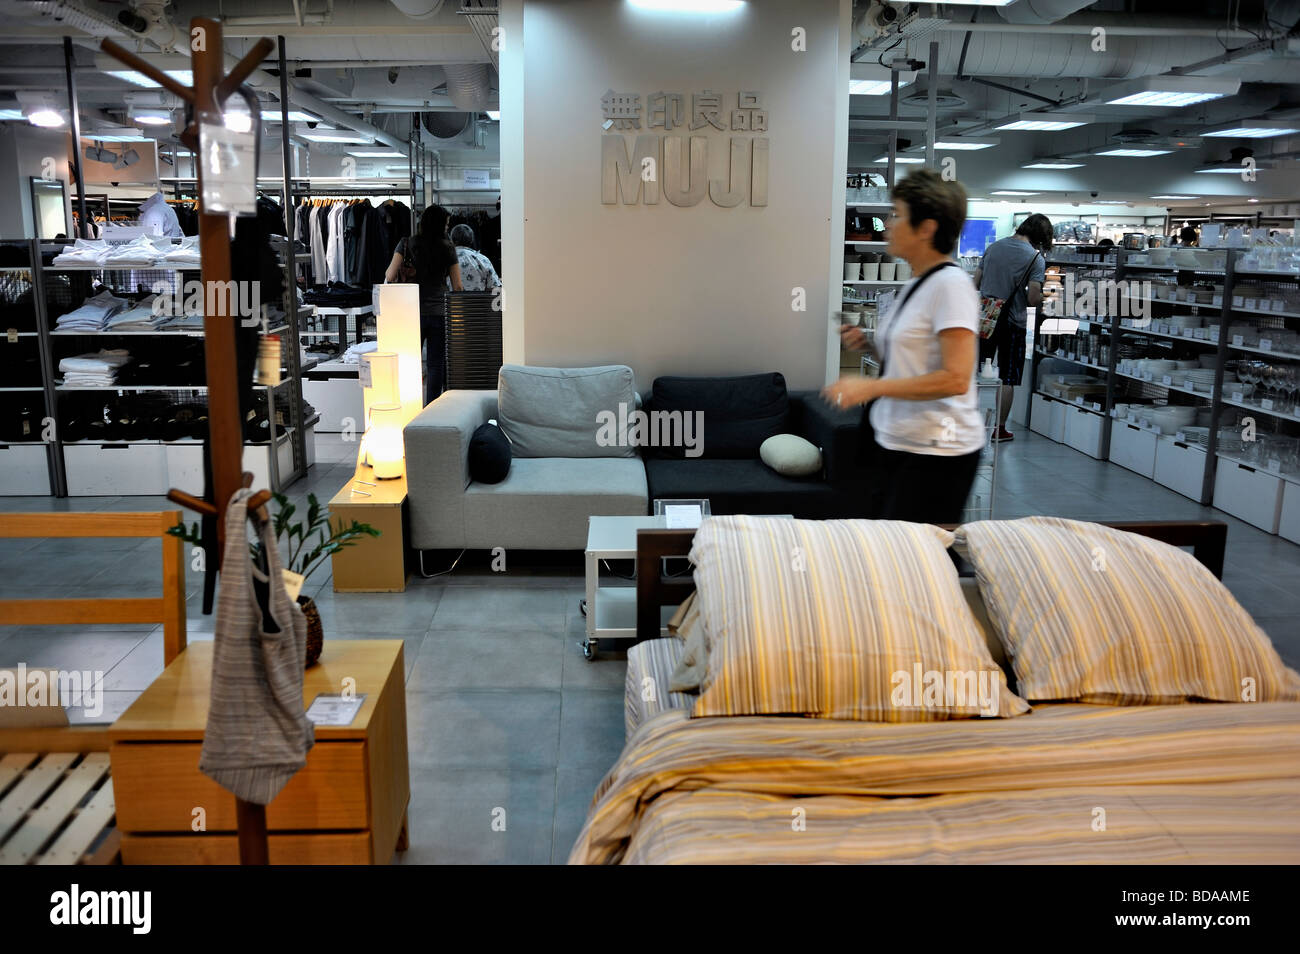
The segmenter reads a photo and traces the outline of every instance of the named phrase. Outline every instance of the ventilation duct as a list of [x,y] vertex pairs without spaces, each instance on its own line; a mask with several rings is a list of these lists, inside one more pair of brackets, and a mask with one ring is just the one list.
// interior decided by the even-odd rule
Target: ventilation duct
[[492,106],[490,81],[491,67],[486,63],[472,63],[470,64],[446,64],[444,68],[447,82],[447,94],[452,103],[459,109],[468,112],[481,112]]
[[466,17],[474,33],[481,43],[495,70],[499,70],[499,53],[498,8],[495,2],[486,5],[480,0],[477,6],[462,6],[459,13]]
[[1096,0],[1020,0],[1018,2],[996,8],[999,14],[1007,23],[1022,24],[1045,24],[1054,23],[1093,4]]
[[421,114],[422,124],[425,130],[435,139],[446,140],[456,139],[465,132],[472,118],[471,113],[443,112],[425,112]]
[[42,18],[64,26],[74,28],[95,37],[119,37],[126,32],[115,20],[84,8],[77,4],[63,0],[40,0],[28,5],[28,9],[39,14]]
[[413,19],[422,20],[431,18],[441,10],[444,0],[391,0],[392,4],[405,15]]

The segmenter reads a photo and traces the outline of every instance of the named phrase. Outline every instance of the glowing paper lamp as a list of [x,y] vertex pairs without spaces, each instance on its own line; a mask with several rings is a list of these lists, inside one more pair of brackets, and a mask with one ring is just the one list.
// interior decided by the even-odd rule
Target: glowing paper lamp
[[419,413],[423,406],[423,392],[419,300],[419,286],[415,284],[384,284],[379,289],[378,350],[398,355],[397,381],[398,403],[402,409],[402,427]]
[[366,435],[374,476],[378,479],[390,479],[402,477],[404,473],[403,408],[396,404],[372,406],[370,425]]
[[[371,410],[374,406],[400,404],[397,386],[399,356],[395,353],[375,351],[362,355],[361,380],[362,384],[365,427],[369,429],[371,421]],[[365,447],[362,462],[368,465],[372,463],[367,442],[363,440]]]

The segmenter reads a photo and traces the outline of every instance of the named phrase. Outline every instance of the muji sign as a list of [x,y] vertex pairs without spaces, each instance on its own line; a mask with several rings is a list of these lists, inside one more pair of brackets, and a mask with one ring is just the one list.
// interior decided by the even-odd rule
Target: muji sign
[[[620,133],[601,136],[602,204],[658,204],[661,193],[672,204],[683,207],[696,205],[707,195],[719,207],[732,208],[747,200],[751,206],[767,206],[768,191],[769,141],[766,136],[729,136],[729,160],[725,178],[709,178],[709,147],[722,148],[720,138],[711,139],[704,135],[668,135],[676,127],[707,132],[707,126],[720,131],[764,133],[768,127],[766,111],[762,107],[759,91],[739,91],[734,109],[724,109],[721,94],[706,90],[691,95],[691,120],[686,123],[684,94],[659,91],[646,97],[646,129],[662,128],[665,134],[639,133],[631,142]],[[604,130],[641,130],[642,106],[639,93],[617,93],[609,89],[601,99]]]

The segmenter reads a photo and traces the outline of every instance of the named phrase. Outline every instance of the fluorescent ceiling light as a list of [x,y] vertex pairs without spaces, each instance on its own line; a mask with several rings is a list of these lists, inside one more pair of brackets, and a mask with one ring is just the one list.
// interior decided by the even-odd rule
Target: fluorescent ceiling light
[[98,132],[89,132],[83,131],[82,142],[154,142],[155,140],[137,133],[121,134],[102,134]]
[[0,121],[18,120],[22,120],[24,117],[20,109],[0,109]]
[[[161,88],[159,84],[141,72],[130,70],[113,69],[104,71],[106,74],[141,87],[153,89]],[[193,86],[192,70],[163,70],[165,74],[183,85]]]
[[348,150],[349,155],[360,158],[406,158],[406,154],[402,152],[394,150]]
[[170,125],[171,121],[171,114],[168,110],[136,109],[130,112],[131,120],[138,124],[155,126]]
[[1200,198],[1199,196],[1189,195],[1181,195],[1166,194],[1160,195],[1151,196],[1152,199],[1165,200],[1195,200]]
[[944,0],[948,5],[971,6],[987,6],[994,7],[1007,6],[1015,0]]
[[1241,86],[1240,80],[1211,78],[1176,75],[1164,75],[1144,78],[1117,84],[1101,92],[1101,100],[1109,105],[1179,108],[1236,94]]
[[1094,155],[1112,157],[1151,157],[1161,155],[1169,154],[1174,150],[1164,149],[1120,148],[1115,148],[1096,152]]
[[31,108],[27,113],[26,119],[33,125],[44,128],[52,128],[62,126],[65,121],[60,112],[48,106],[41,105]]
[[500,110],[485,110],[486,114],[488,118],[494,121],[500,121]]
[[[886,95],[890,93],[892,82],[888,79],[854,79],[850,81],[849,95]],[[900,76],[899,85],[900,89],[910,84],[911,81]]]
[[302,138],[314,142],[368,145],[373,143],[373,139],[354,132],[345,133],[341,131],[333,132],[308,131],[296,134]]
[[1093,200],[1092,204],[1109,205],[1131,205],[1127,200],[1109,199],[1098,199]]
[[[916,164],[923,163],[924,159],[920,157],[900,155],[896,155],[895,160],[895,164]],[[877,163],[888,163],[888,155],[882,155],[873,161]]]
[[[289,122],[316,122],[318,117],[303,111],[290,109],[287,116]],[[273,107],[263,107],[261,111],[261,117],[264,121],[275,122],[280,122],[283,117],[281,109]]]
[[1227,138],[1244,138],[1248,139],[1265,138],[1294,134],[1300,132],[1300,126],[1276,121],[1253,120],[1245,122],[1229,124],[1210,128],[1199,134],[1204,137]]
[[[1238,163],[1228,163],[1210,167],[1200,168],[1193,170],[1194,173],[1201,174],[1217,174],[1240,175],[1249,168]],[[1266,168],[1266,166],[1256,165],[1253,171],[1260,171]]]
[[949,139],[937,139],[934,145],[937,150],[960,151],[980,150],[998,145],[1000,140],[993,138],[949,138]]
[[1038,192],[1011,190],[997,190],[990,192],[990,195],[1005,196],[1031,196],[1038,195]]
[[628,0],[630,6],[653,12],[664,12],[689,14],[731,13],[745,6],[744,0]]
[[993,121],[993,128],[1001,130],[1016,131],[1060,131],[1079,127],[1095,121],[1093,116],[1078,114],[1053,114],[1042,112],[1024,112]]
[[1085,164],[1081,162],[1075,162],[1063,159],[1041,159],[1026,164],[1022,164],[1021,168],[1030,169],[1037,169],[1060,170],[1079,168],[1084,166]]
[[224,125],[229,129],[238,132],[249,132],[252,127],[252,118],[250,113],[239,111],[227,111],[224,115]]

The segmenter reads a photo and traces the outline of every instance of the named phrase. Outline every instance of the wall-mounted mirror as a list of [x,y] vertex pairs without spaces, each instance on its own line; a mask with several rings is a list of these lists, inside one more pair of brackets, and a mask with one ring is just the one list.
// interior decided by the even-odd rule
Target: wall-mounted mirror
[[52,180],[29,176],[35,237],[42,240],[71,235],[65,192],[65,183],[61,180]]

